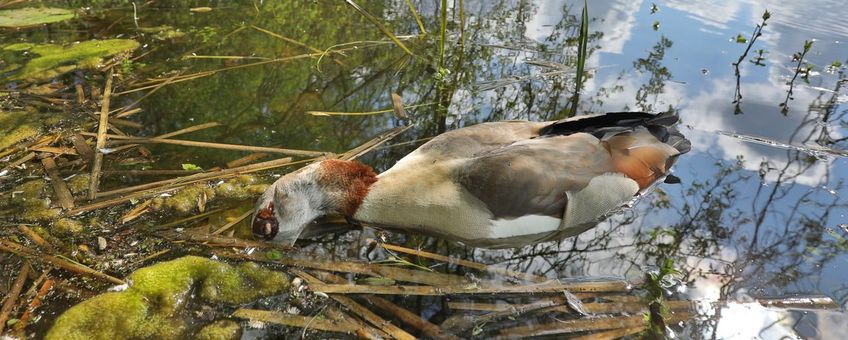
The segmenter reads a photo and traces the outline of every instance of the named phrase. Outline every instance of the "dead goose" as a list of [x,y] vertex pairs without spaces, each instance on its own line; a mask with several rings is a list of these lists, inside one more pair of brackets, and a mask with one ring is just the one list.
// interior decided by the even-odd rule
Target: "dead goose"
[[378,175],[368,166],[355,161],[327,160],[307,166],[303,171],[281,177],[259,198],[253,220],[253,233],[267,240],[292,244],[310,222],[324,215],[341,214],[354,220],[404,232],[425,234],[463,242],[471,246],[493,248],[516,247],[578,235],[594,226],[604,217],[665,176],[679,155],[690,150],[690,142],[672,126],[679,120],[674,115],[633,112],[621,112],[578,117],[551,122],[505,121],[480,124],[455,130],[439,135],[400,160],[390,169]]

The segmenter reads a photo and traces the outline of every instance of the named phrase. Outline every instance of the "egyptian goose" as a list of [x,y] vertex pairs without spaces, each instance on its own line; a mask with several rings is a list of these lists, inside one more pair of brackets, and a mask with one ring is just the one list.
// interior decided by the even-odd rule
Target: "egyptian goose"
[[309,165],[299,172],[280,177],[258,200],[252,226],[254,234],[267,240],[292,244],[310,222],[324,215],[340,214],[360,222],[405,232],[424,234],[462,242],[471,246],[492,248],[515,247],[574,236],[587,230],[666,175],[678,156],[690,150],[690,142],[672,126],[678,121],[675,115],[622,112],[578,117],[551,122],[506,121],[485,123],[450,131],[434,138],[400,160],[390,169],[378,175],[368,166],[355,161],[327,160]]

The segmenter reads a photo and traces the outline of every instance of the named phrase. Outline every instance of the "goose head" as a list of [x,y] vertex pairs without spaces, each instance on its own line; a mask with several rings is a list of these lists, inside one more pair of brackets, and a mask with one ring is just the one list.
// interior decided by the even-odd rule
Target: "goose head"
[[283,176],[270,186],[257,201],[252,222],[252,231],[257,238],[292,245],[309,223],[322,216],[329,215],[337,215],[352,216],[367,194],[369,186],[377,180],[376,175],[370,167],[354,161],[326,160],[305,167],[298,171]]

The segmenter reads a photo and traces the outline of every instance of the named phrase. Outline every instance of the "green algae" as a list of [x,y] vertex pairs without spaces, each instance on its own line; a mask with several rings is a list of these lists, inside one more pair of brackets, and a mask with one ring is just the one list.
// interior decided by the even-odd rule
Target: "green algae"
[[15,144],[38,135],[41,125],[37,119],[32,115],[23,111],[14,111],[16,112],[0,113],[0,150],[7,148]]
[[46,180],[42,179],[35,179],[23,183],[14,187],[10,199],[6,200],[4,207],[9,207],[18,208],[19,213],[15,216],[26,221],[41,221],[55,219],[61,211],[50,207],[51,202],[48,190],[48,184]]
[[215,187],[215,194],[224,198],[243,200],[246,199],[251,199],[264,192],[268,185],[263,183],[257,184],[258,180],[255,176],[246,175],[242,175],[227,181]]
[[71,178],[66,182],[69,189],[73,194],[78,195],[87,192],[89,186],[90,180],[90,174],[77,174]]
[[[208,303],[243,304],[267,296],[278,294],[288,289],[288,277],[284,274],[268,270],[249,262],[234,266],[197,256],[188,256],[137,270],[127,278],[129,286],[125,291],[102,294],[78,304],[61,315],[47,334],[46,339],[101,339],[124,338],[186,338],[197,334],[188,334],[190,326],[183,316],[188,315],[186,307],[193,298]],[[220,337],[237,331],[232,325],[213,323],[214,327],[200,332],[208,335],[210,339],[224,339]]]
[[196,339],[201,340],[233,340],[240,339],[242,331],[241,328],[237,322],[230,320],[218,320],[202,328],[195,336]]
[[173,196],[167,197],[158,197],[152,201],[152,207],[155,209],[172,209],[182,213],[187,213],[193,211],[198,207],[198,202],[201,201],[201,197],[205,195],[206,198],[203,201],[215,199],[215,190],[205,184],[197,184],[185,187],[176,192]]
[[67,9],[46,7],[42,8],[34,8],[31,7],[8,10],[4,10],[0,11],[0,27],[9,28],[19,28],[64,21],[73,18],[76,14],[72,11]]
[[66,235],[70,235],[77,234],[83,231],[84,228],[82,223],[76,220],[71,219],[67,218],[61,218],[53,223],[52,230],[59,234]]
[[131,51],[139,47],[139,43],[129,39],[109,39],[105,40],[93,40],[76,43],[65,46],[53,44],[18,43],[5,46],[3,50],[11,52],[25,52],[39,56],[26,62],[24,66],[17,70],[17,74],[11,76],[9,80],[18,80],[37,81],[49,79],[80,68],[93,68],[102,63],[103,58],[125,52]]

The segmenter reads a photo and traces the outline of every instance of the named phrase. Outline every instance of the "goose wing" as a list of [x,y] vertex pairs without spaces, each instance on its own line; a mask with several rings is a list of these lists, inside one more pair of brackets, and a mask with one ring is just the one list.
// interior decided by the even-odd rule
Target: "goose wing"
[[[677,120],[676,116],[644,113],[609,113],[534,125],[531,133],[526,133],[508,144],[487,148],[478,147],[455,171],[456,182],[486,205],[495,219],[512,219],[529,215],[549,216],[562,219],[570,193],[576,193],[587,187],[592,180],[611,173],[618,175],[605,183],[596,183],[606,190],[613,190],[622,185],[611,185],[619,182],[622,175],[634,181],[639,189],[643,189],[667,173],[677,156],[689,149],[688,141],[671,127]],[[591,195],[613,195],[619,197],[632,197],[630,186],[625,186],[628,193],[600,192]],[[606,211],[590,211],[589,214],[602,214]],[[501,137],[505,144],[509,139]]]

